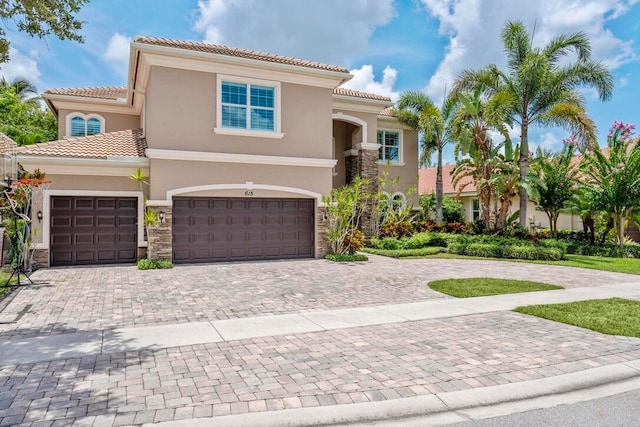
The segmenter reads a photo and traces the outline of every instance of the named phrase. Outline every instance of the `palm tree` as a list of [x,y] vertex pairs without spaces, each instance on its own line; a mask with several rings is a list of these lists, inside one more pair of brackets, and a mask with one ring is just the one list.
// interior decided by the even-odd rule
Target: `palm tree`
[[[451,135],[457,142],[455,149],[457,158],[460,154],[465,157],[457,162],[452,174],[454,187],[460,192],[470,183],[459,185],[464,177],[469,177],[477,189],[479,206],[481,211],[481,217],[488,229],[493,229],[493,221],[491,213],[491,201],[496,199],[495,188],[490,182],[495,164],[491,161],[497,157],[501,148],[510,141],[507,127],[510,123],[508,114],[510,102],[507,94],[496,95],[487,100],[482,97],[483,89],[481,85],[471,93],[459,92],[457,96],[460,106],[457,110],[454,118],[451,122]],[[487,132],[494,129],[505,138],[505,143],[495,145]]]
[[404,125],[418,131],[421,135],[421,148],[420,165],[425,166],[429,164],[434,153],[437,153],[436,194],[436,222],[441,225],[443,218],[443,210],[442,206],[443,192],[442,157],[444,148],[451,140],[448,128],[449,123],[454,115],[456,103],[454,98],[450,97],[443,102],[442,108],[438,108],[428,96],[418,91],[407,91],[401,95],[396,106],[393,110],[393,115]]
[[[469,70],[463,71],[455,83],[454,91],[472,90],[482,85],[488,95],[507,93],[512,96],[511,117],[521,128],[520,153],[518,163],[521,178],[528,175],[529,151],[528,131],[531,125],[558,126],[565,128],[578,137],[584,147],[596,146],[595,124],[587,115],[585,107],[585,99],[576,89],[581,86],[594,88],[598,93],[601,100],[606,101],[611,97],[614,86],[613,77],[601,62],[591,61],[591,49],[589,40],[585,33],[581,32],[568,35],[560,35],[541,48],[532,48],[532,39],[521,21],[513,21],[507,23],[501,34],[507,59],[507,70],[503,71],[493,64],[477,71]],[[520,225],[526,227],[527,193],[521,188],[520,195]],[[577,61],[568,63],[566,56],[572,52],[577,53]]]
[[23,78],[16,78],[11,81],[7,81],[4,77],[0,77],[0,85],[1,87],[9,89],[18,96],[21,101],[28,102],[36,102],[39,98],[38,90],[34,84],[28,80]]

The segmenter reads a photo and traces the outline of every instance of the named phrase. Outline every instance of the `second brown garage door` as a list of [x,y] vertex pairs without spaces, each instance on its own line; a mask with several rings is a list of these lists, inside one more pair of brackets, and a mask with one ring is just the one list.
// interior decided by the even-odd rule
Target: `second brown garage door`
[[175,263],[186,263],[270,259],[305,258],[314,257],[314,200],[304,199],[262,199],[222,198],[174,198],[173,211],[173,259]]

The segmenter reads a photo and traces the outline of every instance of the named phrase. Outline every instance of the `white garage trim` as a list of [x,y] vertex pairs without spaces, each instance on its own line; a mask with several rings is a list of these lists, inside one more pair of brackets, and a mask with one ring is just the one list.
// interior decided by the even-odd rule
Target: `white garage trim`
[[32,245],[33,249],[50,249],[50,234],[51,196],[71,196],[116,197],[137,197],[138,201],[137,206],[138,213],[137,230],[137,247],[146,247],[148,242],[144,240],[144,197],[142,192],[136,191],[105,191],[83,190],[43,190],[42,210],[43,214],[42,225],[42,238],[43,242]]
[[147,206],[172,206],[172,200],[174,196],[187,193],[207,191],[226,190],[243,190],[247,191],[258,190],[279,191],[303,195],[316,200],[316,206],[320,207],[324,206],[322,200],[322,194],[303,189],[291,187],[263,184],[258,184],[251,182],[247,182],[240,184],[210,184],[185,187],[175,189],[167,191],[165,200],[147,200]]

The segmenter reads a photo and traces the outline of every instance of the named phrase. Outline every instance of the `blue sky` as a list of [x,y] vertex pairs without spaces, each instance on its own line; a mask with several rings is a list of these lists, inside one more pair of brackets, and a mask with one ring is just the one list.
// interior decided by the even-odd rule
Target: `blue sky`
[[[8,78],[22,76],[34,81],[40,90],[53,87],[125,85],[129,41],[137,35],[204,41],[292,56],[347,66],[355,76],[349,84],[352,88],[396,97],[405,90],[422,90],[438,101],[460,71],[467,68],[479,68],[489,63],[504,64],[499,33],[507,20],[521,19],[529,29],[536,28],[534,43],[541,44],[558,34],[585,31],[592,41],[593,58],[605,62],[615,77],[616,89],[610,102],[602,103],[590,92],[586,92],[589,111],[598,126],[601,146],[609,127],[614,120],[640,124],[637,99],[640,92],[640,0],[537,0],[525,3],[506,0],[183,0],[93,0],[83,8],[79,18],[86,22],[82,32],[86,39],[84,44],[48,38],[43,40],[31,38],[8,28],[13,61],[2,66],[0,73]],[[557,149],[567,134],[562,129],[537,129],[531,135],[534,145]]]

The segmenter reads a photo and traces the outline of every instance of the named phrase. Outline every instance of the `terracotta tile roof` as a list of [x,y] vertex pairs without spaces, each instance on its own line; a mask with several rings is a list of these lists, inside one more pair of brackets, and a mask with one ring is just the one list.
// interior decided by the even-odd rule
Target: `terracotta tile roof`
[[[419,194],[428,194],[435,193],[435,187],[437,170],[436,166],[431,168],[421,169],[419,171]],[[453,196],[457,195],[457,189],[452,185],[451,173],[455,166],[456,165],[443,165],[443,194]],[[463,193],[473,192],[477,191],[475,185],[471,182],[471,178],[463,178],[460,182],[458,186],[468,182],[469,184],[464,188]]]
[[199,42],[177,40],[139,36],[135,38],[134,42],[167,47],[190,50],[207,53],[237,57],[242,58],[298,66],[329,71],[348,73],[348,68],[333,65],[278,55],[237,48]]
[[19,147],[15,150],[18,155],[38,156],[84,158],[105,159],[109,157],[146,157],[144,152],[147,147],[146,139],[142,135],[141,129],[135,129],[94,135],[83,137],[77,137]]
[[391,99],[388,97],[359,91],[348,89],[349,88],[338,87],[333,90],[335,95],[362,98],[374,100],[383,101],[391,103]]
[[393,107],[387,107],[378,113],[378,115],[382,116],[386,116],[393,117],[392,110],[393,112]]
[[125,98],[127,97],[127,87],[85,87],[83,88],[57,88],[45,90],[44,94],[63,95],[74,96],[91,98],[108,99],[115,100]]
[[15,148],[17,147],[17,143],[11,139],[11,138],[4,134],[5,133],[0,132],[0,153],[8,153],[6,152],[12,153]]

